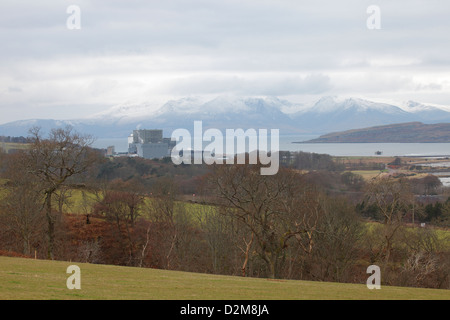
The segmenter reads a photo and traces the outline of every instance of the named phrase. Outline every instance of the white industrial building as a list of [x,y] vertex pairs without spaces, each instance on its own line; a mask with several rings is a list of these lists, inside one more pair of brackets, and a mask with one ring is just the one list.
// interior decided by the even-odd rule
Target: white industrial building
[[148,129],[142,129],[138,130],[133,130],[133,132],[128,138],[128,154],[135,154],[140,157],[147,159],[159,159],[170,156],[171,150],[175,144],[175,142],[172,142],[170,138],[163,138],[163,131],[158,129],[146,130]]

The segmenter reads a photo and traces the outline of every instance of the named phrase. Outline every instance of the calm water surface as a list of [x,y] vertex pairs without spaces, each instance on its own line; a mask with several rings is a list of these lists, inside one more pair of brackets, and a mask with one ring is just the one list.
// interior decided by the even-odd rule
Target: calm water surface
[[[334,156],[375,156],[375,152],[380,151],[383,153],[379,156],[450,156],[450,143],[317,143],[313,144],[305,143],[292,143],[295,142],[304,141],[319,137],[315,135],[300,136],[296,135],[290,135],[288,136],[280,136],[279,144],[280,150],[287,151],[299,151],[333,155]],[[109,146],[114,146],[116,152],[127,152],[128,148],[128,142],[126,137],[122,139],[98,139],[93,146],[97,148],[106,148]],[[447,172],[445,177],[439,177],[444,186],[450,186],[450,172]],[[450,162],[447,162],[448,166],[450,169]]]
[[[293,135],[281,135],[279,140],[280,150],[287,151],[300,151],[327,154],[334,156],[374,156],[376,151],[381,151],[383,156],[431,156],[436,155],[441,156],[446,155],[450,156],[450,143],[316,143],[312,144],[306,143],[292,143],[294,142],[303,141],[319,137],[316,135],[309,135],[305,136]],[[115,152],[127,152],[128,146],[127,137],[119,139],[99,139],[94,143],[94,147],[101,148],[106,148],[109,146],[115,146]]]

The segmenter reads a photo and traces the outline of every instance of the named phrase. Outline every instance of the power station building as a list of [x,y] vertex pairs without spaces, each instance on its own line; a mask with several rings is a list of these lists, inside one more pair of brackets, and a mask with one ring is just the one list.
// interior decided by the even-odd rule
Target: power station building
[[128,138],[128,154],[135,154],[140,157],[147,159],[159,159],[170,156],[171,150],[175,146],[176,142],[171,140],[170,138],[163,138],[163,130],[155,129],[150,130],[144,129],[138,130],[133,130],[133,132]]

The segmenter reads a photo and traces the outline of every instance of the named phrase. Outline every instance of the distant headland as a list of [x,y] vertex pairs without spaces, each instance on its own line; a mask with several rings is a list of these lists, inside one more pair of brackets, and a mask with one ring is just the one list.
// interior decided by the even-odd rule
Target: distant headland
[[409,122],[407,123],[393,124],[380,126],[329,133],[312,140],[293,142],[294,143],[450,143],[450,123],[425,124],[420,122]]

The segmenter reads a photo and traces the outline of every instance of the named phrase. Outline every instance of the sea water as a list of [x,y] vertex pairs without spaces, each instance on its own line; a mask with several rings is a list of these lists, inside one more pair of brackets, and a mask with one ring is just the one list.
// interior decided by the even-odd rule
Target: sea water
[[[450,156],[450,143],[293,143],[296,142],[309,140],[319,137],[316,135],[280,135],[279,147],[281,151],[299,151],[323,154],[328,154],[334,156],[375,156],[377,151],[381,152],[380,156]],[[97,139],[94,143],[92,147],[105,149],[109,146],[114,146],[116,152],[128,152],[128,143],[127,136],[123,138]]]

